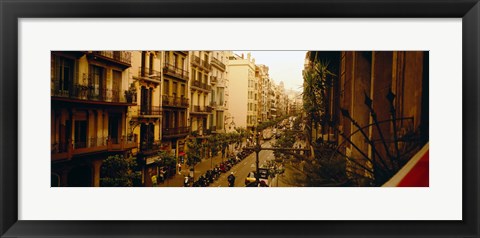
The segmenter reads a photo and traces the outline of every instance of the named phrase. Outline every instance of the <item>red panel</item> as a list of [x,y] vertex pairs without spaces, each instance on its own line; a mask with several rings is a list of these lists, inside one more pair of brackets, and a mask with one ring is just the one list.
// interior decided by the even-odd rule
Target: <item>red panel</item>
[[417,163],[409,172],[400,182],[397,187],[428,187],[429,185],[429,151],[427,151]]

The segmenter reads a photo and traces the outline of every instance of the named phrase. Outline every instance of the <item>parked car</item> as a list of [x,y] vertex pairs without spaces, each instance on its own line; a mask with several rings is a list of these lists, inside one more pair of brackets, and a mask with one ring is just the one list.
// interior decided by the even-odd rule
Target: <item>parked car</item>
[[[259,168],[259,172],[260,176],[259,175],[260,186],[269,186],[269,179],[268,181],[269,175],[269,170],[265,168]],[[256,183],[255,171],[251,171],[247,176],[245,179],[245,184],[247,187],[251,187],[248,185],[251,185],[253,183],[257,184]]]

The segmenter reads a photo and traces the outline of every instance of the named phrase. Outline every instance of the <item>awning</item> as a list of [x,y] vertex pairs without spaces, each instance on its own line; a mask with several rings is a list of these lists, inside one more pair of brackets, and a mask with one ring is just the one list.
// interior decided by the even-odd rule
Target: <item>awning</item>
[[180,152],[179,151],[178,156],[184,156],[185,154],[185,152]]

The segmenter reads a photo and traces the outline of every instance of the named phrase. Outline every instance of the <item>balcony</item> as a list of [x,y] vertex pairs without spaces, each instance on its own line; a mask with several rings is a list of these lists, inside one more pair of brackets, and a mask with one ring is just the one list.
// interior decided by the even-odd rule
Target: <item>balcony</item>
[[165,63],[163,69],[163,73],[170,76],[180,79],[185,81],[189,79],[189,72],[187,71],[170,64]]
[[207,61],[203,60],[201,62],[201,67],[202,67],[207,70],[209,71],[211,70],[211,66]]
[[189,99],[188,99],[184,97],[177,97],[165,95],[163,95],[162,98],[162,106],[167,107],[165,106],[172,107],[177,107],[184,108],[188,108],[189,104]]
[[220,60],[219,60],[215,58],[212,58],[211,62],[212,66],[214,66],[222,70],[223,71],[227,70],[226,69],[225,63],[224,65]]
[[90,59],[107,62],[109,63],[113,63],[123,68],[124,69],[130,67],[131,67],[131,52],[125,51],[93,51],[89,52],[88,57]]
[[137,147],[137,142],[138,144],[137,137],[135,136],[122,136],[124,137],[116,138],[111,138],[108,140],[107,141],[108,150],[111,151],[123,151],[127,149],[132,149]]
[[74,141],[70,140],[69,142],[56,142],[51,145],[51,161],[70,159],[75,156],[79,156],[87,154],[94,153],[117,151],[123,151],[132,149],[137,147],[137,138],[132,136],[123,136],[119,138],[97,137],[88,138],[87,140],[83,141]]
[[162,137],[165,138],[181,137],[186,135],[189,133],[190,129],[190,127],[178,127],[176,128],[162,128]]
[[211,125],[209,129],[211,133],[217,133],[217,127],[212,125],[212,127]]
[[203,83],[197,80],[193,80],[191,85],[193,88],[194,89],[198,89],[209,92],[210,90],[211,92],[211,85],[206,84],[208,83]]
[[204,114],[211,113],[213,108],[209,106],[193,106],[191,111],[190,113],[200,114]]
[[54,86],[51,92],[52,97],[64,98],[68,99],[90,101],[102,102],[113,103],[122,103],[129,104],[134,103],[133,98],[126,98],[124,92],[118,90],[110,89],[102,89],[97,86],[76,84],[64,86],[58,81],[54,81]]
[[210,79],[210,81],[212,85],[217,83],[218,81],[218,80],[217,76],[211,76]]
[[140,145],[140,153],[143,155],[151,155],[157,153],[160,149],[161,145],[160,141],[150,141],[152,142],[147,141],[143,141]]
[[191,60],[192,64],[197,66],[201,66],[201,61],[199,57],[194,55],[192,55],[192,59]]
[[144,117],[159,117],[161,114],[161,107],[159,106],[154,106],[138,105],[138,108],[139,116]]
[[141,78],[147,78],[151,80],[159,81],[161,80],[161,76],[160,71],[151,69],[152,68],[139,67],[138,72],[138,77]]

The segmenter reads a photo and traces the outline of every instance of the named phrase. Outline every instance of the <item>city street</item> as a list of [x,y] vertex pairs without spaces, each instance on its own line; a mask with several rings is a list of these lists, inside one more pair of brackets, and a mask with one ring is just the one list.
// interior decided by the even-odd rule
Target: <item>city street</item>
[[[232,171],[235,177],[235,187],[245,187],[245,179],[248,175],[248,173],[256,170],[256,153],[252,153],[243,160],[234,166],[233,166],[231,170],[226,173],[222,174],[217,181],[210,185],[212,187],[228,187],[227,177]],[[264,163],[265,165],[267,160],[273,160],[274,158],[273,151],[260,151],[259,156],[259,165],[260,169]],[[261,147],[270,147],[274,140],[263,143]]]
[[[245,187],[245,178],[248,176],[249,172],[255,171],[256,167],[256,154],[252,153],[244,159],[235,165],[228,171],[226,173],[222,173],[220,177],[208,186],[211,187],[228,187],[227,177],[233,172],[235,178],[235,187]],[[195,181],[208,170],[222,162],[221,156],[216,156],[212,158],[203,160],[195,166]],[[172,178],[166,180],[165,182],[158,185],[160,187],[183,187],[183,183],[185,175],[189,170],[188,166],[187,168],[183,168],[181,174],[177,174]],[[274,155],[272,150],[262,150],[259,154],[259,166],[260,168],[270,160],[274,160]],[[274,178],[269,178],[269,183],[271,187],[280,186],[278,187],[290,186],[281,179],[288,173],[288,168],[284,175],[277,176]],[[271,140],[263,143],[261,147],[270,148],[275,141],[275,139],[271,139]]]

